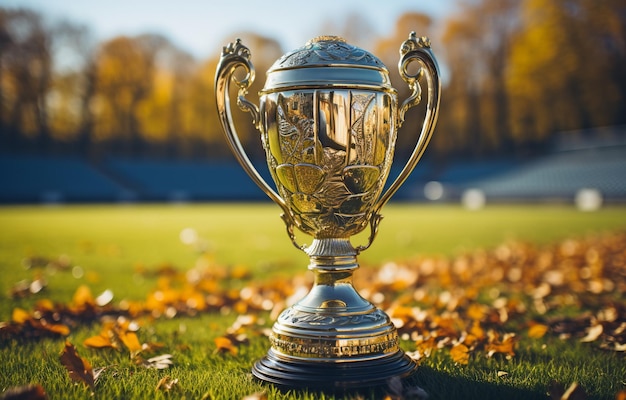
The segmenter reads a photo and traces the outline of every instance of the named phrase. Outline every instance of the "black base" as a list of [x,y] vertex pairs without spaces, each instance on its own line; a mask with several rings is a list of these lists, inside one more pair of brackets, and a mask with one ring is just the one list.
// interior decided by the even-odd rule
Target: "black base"
[[267,355],[262,359],[256,362],[252,370],[253,375],[260,380],[265,381],[286,389],[297,388],[307,388],[315,390],[341,390],[373,387],[386,384],[393,377],[405,378],[415,372],[417,364],[413,361],[402,351],[377,359],[362,361],[352,361],[336,362],[332,360],[325,361],[293,359],[287,360],[282,357],[278,357],[271,348]]

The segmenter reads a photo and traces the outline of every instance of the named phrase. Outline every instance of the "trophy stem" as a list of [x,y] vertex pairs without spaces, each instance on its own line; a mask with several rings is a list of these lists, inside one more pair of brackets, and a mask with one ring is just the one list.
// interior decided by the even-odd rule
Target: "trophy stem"
[[397,331],[386,314],[358,294],[352,283],[352,273],[359,267],[356,258],[357,252],[347,239],[317,239],[305,250],[311,259],[309,267],[315,274],[314,285],[306,296],[281,314],[273,327],[270,339],[272,346],[267,355],[255,364],[252,371],[257,378],[286,388],[307,387],[312,389],[331,390],[369,387],[386,383],[391,377],[404,377],[415,371],[417,365],[400,349]]

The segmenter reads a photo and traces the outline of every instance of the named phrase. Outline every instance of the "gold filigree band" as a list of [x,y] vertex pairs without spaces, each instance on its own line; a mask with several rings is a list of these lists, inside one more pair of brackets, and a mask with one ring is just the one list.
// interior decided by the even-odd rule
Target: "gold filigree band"
[[316,338],[318,339],[297,338],[273,333],[270,337],[270,341],[275,351],[294,357],[317,358],[337,358],[371,356],[380,355],[397,352],[399,349],[399,340],[397,334],[394,332],[382,336],[362,339],[330,339]]

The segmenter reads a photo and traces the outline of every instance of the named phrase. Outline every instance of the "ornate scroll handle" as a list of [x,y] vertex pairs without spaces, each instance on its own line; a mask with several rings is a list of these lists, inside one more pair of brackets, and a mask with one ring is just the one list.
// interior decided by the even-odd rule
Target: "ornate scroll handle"
[[[427,105],[423,124],[414,149],[406,164],[396,179],[381,197],[374,210],[374,214],[378,214],[382,208],[405,181],[413,170],[421,158],[433,134],[437,120],[441,93],[440,75],[438,66],[430,47],[430,40],[425,37],[417,38],[415,32],[411,32],[409,39],[403,43],[400,49],[401,56],[398,66],[400,74],[412,91],[411,96],[404,101],[399,111],[397,121],[398,130],[403,123],[406,111],[421,102],[421,88],[418,81],[422,76],[426,78],[428,92]],[[413,62],[419,63],[419,68],[415,74],[409,74],[408,67]]]
[[[250,50],[237,38],[236,42],[224,47],[217,68],[215,78],[215,92],[218,115],[230,148],[238,161],[249,176],[271,199],[280,206],[283,211],[282,217],[287,226],[287,230],[294,245],[298,248],[304,248],[295,242],[295,236],[293,232],[294,223],[286,203],[268,184],[260,175],[253,165],[244,149],[234,126],[230,104],[229,91],[231,79],[238,87],[237,105],[240,109],[251,114],[254,125],[260,132],[262,128],[259,108],[244,97],[248,94],[248,89],[252,84],[255,77],[255,71],[250,59]],[[245,78],[239,79],[233,73],[239,68],[243,68],[246,73]]]

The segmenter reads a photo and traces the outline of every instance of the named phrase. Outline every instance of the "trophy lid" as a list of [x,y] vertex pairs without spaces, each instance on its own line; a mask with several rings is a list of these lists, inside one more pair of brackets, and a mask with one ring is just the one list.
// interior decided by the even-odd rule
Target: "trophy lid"
[[337,36],[321,36],[310,40],[303,46],[287,53],[278,59],[267,72],[268,77],[262,93],[301,88],[328,87],[338,87],[374,89],[396,92],[391,85],[388,71],[382,61],[367,51],[347,43],[344,39]]

